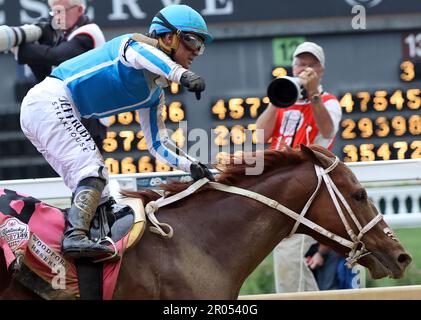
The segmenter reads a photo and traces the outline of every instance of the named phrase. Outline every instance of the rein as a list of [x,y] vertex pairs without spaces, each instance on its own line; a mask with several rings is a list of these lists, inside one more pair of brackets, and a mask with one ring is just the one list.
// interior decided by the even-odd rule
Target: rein
[[[379,222],[383,219],[383,216],[379,213],[366,225],[363,228],[347,202],[328,174],[335,169],[339,162],[339,158],[335,157],[333,164],[326,169],[314,164],[316,175],[318,180],[316,188],[304,207],[299,214],[274,200],[258,193],[241,188],[232,186],[228,186],[217,182],[211,182],[206,178],[197,181],[185,190],[168,198],[162,197],[158,200],[149,202],[145,208],[146,213],[151,222],[155,226],[150,228],[151,232],[157,233],[164,237],[171,238],[173,234],[173,230],[171,226],[167,224],[159,222],[155,216],[155,212],[160,208],[184,198],[190,195],[202,187],[203,185],[208,184],[212,189],[233,194],[244,196],[264,204],[290,217],[296,221],[288,236],[289,237],[295,233],[300,224],[304,225],[330,239],[350,249],[346,260],[349,267],[353,266],[360,258],[371,253],[366,249],[365,245],[361,240],[363,236]],[[322,182],[324,182],[338,214],[351,240],[351,241],[329,231],[317,224],[306,218],[305,215],[313,202],[320,189]],[[357,236],[346,219],[339,201],[340,201],[357,227],[359,232]],[[168,228],[168,232],[165,232],[162,227]]]

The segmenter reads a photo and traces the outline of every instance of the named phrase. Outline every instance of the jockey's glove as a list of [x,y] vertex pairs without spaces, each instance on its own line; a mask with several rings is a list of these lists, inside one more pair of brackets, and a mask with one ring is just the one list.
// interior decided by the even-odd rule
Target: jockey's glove
[[197,100],[200,100],[201,94],[201,92],[205,90],[206,85],[204,79],[202,78],[198,75],[190,71],[187,71],[182,74],[182,76],[180,80],[180,84],[187,88],[189,92],[195,92]]
[[209,169],[203,164],[199,162],[200,163],[192,163],[190,167],[191,176],[195,182],[196,181],[206,177],[207,178],[211,181],[215,181],[215,179],[213,175]]

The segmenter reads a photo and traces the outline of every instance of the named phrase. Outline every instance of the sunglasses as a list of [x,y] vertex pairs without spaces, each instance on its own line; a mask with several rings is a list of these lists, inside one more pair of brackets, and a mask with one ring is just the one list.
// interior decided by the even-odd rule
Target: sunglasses
[[187,34],[183,32],[179,32],[178,34],[180,38],[187,47],[193,51],[197,51],[198,55],[202,55],[204,52],[205,48],[204,41],[198,37],[192,34]]

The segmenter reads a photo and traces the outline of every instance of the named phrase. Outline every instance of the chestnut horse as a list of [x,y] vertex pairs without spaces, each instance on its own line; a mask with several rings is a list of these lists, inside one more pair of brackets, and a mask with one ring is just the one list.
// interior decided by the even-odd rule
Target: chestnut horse
[[[307,234],[347,257],[350,264],[357,262],[367,267],[374,279],[387,276],[398,278],[402,276],[411,259],[367,196],[366,192],[349,168],[337,160],[332,153],[319,146],[301,146],[301,150],[286,148],[282,151],[264,151],[264,172],[257,176],[245,176],[246,164],[228,164],[217,181],[233,188],[226,190],[217,183],[208,183],[190,196],[159,209],[156,214],[160,221],[172,226],[174,233],[169,239],[148,231],[150,224],[137,246],[125,253],[114,295],[114,299],[236,299],[245,280],[282,239],[294,232]],[[32,298],[32,294],[17,283],[3,278],[1,288],[7,286],[3,298]],[[140,197],[147,201],[157,200],[156,194],[150,191],[124,192],[129,197]],[[192,184],[173,183],[163,186],[169,195],[182,191]],[[0,277],[6,275],[2,270]]]

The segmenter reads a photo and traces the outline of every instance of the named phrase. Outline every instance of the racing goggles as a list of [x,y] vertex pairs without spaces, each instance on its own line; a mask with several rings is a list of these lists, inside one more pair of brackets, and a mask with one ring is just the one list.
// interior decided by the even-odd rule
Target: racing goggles
[[202,55],[204,52],[205,48],[204,41],[197,36],[193,34],[185,33],[181,31],[179,34],[177,34],[186,46],[193,51],[198,52],[198,55]]
[[198,51],[198,55],[202,55],[204,52],[205,47],[204,42],[201,38],[196,35],[190,33],[186,33],[179,29],[178,29],[173,25],[159,12],[157,12],[159,13],[155,16],[161,20],[162,21],[157,21],[153,22],[156,23],[166,27],[167,28],[176,33],[177,37],[179,37],[188,48],[194,51]]

